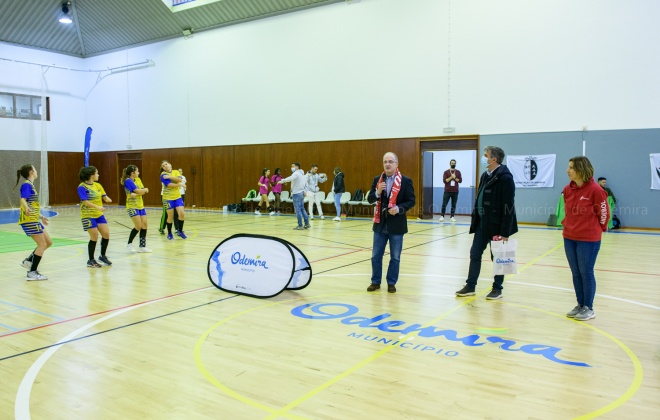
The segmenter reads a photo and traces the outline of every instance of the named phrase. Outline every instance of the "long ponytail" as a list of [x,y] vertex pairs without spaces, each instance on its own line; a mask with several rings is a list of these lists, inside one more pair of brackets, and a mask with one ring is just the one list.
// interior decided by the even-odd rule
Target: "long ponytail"
[[124,181],[128,178],[130,177],[130,175],[138,169],[137,166],[133,165],[128,165],[123,171],[122,176],[120,180],[121,185],[124,185]]
[[17,169],[17,180],[15,185],[13,189],[15,189],[18,184],[20,180],[21,176],[26,179],[28,179],[30,173],[33,169],[34,168],[32,164],[27,164],[22,166],[18,171]]

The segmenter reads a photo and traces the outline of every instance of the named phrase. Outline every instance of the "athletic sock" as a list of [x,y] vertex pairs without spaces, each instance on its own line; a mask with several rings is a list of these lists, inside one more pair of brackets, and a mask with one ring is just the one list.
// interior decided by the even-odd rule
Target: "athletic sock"
[[130,233],[128,241],[128,244],[132,244],[133,241],[135,237],[138,233],[139,232],[137,229],[133,228]]
[[33,257],[31,269],[30,271],[36,271],[39,264],[42,258],[42,256],[39,256],[35,254],[34,253]]
[[173,234],[172,233],[172,223],[167,223],[167,230],[169,235]]
[[94,241],[90,240],[88,244],[88,252],[89,260],[95,260],[94,255],[97,242],[98,241]]
[[184,222],[183,220],[179,220],[179,232],[183,232],[183,228]]
[[104,256],[106,255],[106,251],[109,243],[109,239],[103,238],[101,240],[101,255]]
[[140,244],[139,246],[143,248],[146,247],[146,239],[147,229],[141,229],[140,232],[140,236],[139,240]]

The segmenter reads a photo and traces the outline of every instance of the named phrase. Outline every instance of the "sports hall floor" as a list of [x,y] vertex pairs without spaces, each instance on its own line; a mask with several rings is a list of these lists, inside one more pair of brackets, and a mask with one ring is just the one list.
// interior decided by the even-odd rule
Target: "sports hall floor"
[[[156,231],[161,212],[149,209],[148,245],[153,254],[129,254],[125,248],[130,222],[123,208],[109,208],[111,268],[86,268],[87,234],[81,228],[76,207],[59,208],[48,229],[56,244],[46,252],[39,270],[50,277],[48,281],[28,282],[20,264],[34,246],[15,223],[0,224],[0,419],[41,419],[431,419],[660,419],[660,235],[657,231],[605,233],[597,264],[596,319],[582,323],[563,316],[576,303],[559,230],[523,225],[519,233],[519,274],[506,277],[503,300],[486,301],[491,282],[491,265],[486,254],[476,297],[458,299],[453,293],[464,285],[471,242],[466,216],[453,224],[411,220],[405,240],[397,294],[365,291],[370,282],[371,224],[367,219],[313,220],[311,230],[294,231],[294,217],[187,211],[185,229],[190,239],[168,241]],[[309,287],[299,291],[286,291],[268,300],[228,294],[212,286],[206,274],[209,254],[221,240],[237,232],[277,236],[296,244],[309,258],[314,273]],[[410,333],[392,332],[415,324],[423,331]]]

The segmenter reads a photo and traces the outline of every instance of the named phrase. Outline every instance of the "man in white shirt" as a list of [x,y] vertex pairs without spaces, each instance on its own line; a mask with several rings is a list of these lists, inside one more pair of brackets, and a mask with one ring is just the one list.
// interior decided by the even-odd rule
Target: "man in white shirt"
[[[278,184],[281,184],[291,182],[291,194],[298,223],[298,226],[293,230],[301,230],[310,228],[309,219],[307,213],[304,208],[304,196],[303,196],[305,185],[307,180],[304,171],[300,170],[300,162],[293,162],[291,166],[292,175],[279,181]],[[305,224],[302,224],[303,220]]]

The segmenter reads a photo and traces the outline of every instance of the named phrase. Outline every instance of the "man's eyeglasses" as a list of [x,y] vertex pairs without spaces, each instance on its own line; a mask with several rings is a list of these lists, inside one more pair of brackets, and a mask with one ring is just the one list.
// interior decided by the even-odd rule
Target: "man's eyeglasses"
[[392,160],[386,160],[382,162],[385,164],[392,164],[397,163],[396,161]]

